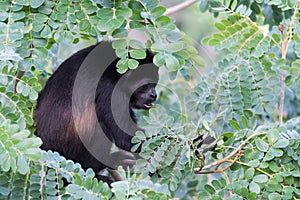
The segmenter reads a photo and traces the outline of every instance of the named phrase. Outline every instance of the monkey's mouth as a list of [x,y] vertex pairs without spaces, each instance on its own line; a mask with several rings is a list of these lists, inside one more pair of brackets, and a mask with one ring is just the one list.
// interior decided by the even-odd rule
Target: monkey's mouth
[[154,105],[151,103],[145,103],[144,106],[148,109],[149,109]]

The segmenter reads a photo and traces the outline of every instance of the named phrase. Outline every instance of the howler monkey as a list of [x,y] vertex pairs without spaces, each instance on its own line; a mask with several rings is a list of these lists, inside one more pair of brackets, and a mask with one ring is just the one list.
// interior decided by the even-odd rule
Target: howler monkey
[[[36,125],[36,132],[43,142],[42,149],[56,151],[65,157],[81,164],[84,169],[91,168],[97,172],[107,167],[113,169],[120,165],[128,165],[128,161],[134,161],[133,154],[128,154],[133,146],[131,140],[136,131],[141,129],[137,126],[133,109],[150,109],[157,96],[155,89],[158,79],[158,68],[153,63],[153,55],[150,51],[146,51],[146,58],[138,60],[139,64],[138,68],[129,70],[123,74],[118,73],[116,66],[119,60],[110,42],[101,42],[76,53],[66,60],[60,66],[49,79],[44,88],[39,96],[34,117]],[[110,183],[112,182],[107,176],[97,175],[98,179]],[[215,138],[210,138],[206,141],[200,142],[199,145],[211,143]],[[111,151],[113,144],[119,148],[117,151]],[[140,146],[135,153],[140,152],[141,148]],[[201,136],[194,141],[202,140]]]
[[[84,169],[91,168],[97,172],[107,167],[112,168],[122,164],[127,158],[131,159],[133,158],[124,151],[130,152],[132,145],[131,141],[132,137],[139,128],[136,123],[136,119],[132,109],[150,109],[157,96],[155,89],[158,78],[158,68],[153,63],[153,54],[149,51],[146,52],[146,58],[138,61],[140,66],[136,69],[130,70],[123,74],[118,73],[116,65],[119,60],[110,42],[102,42],[95,45],[79,51],[63,62],[50,78],[39,96],[34,117],[36,125],[36,132],[43,142],[42,149],[56,151],[65,157],[81,164]],[[113,143],[122,150],[111,153],[111,148]],[[107,182],[112,182],[109,178],[105,176],[98,175],[97,178]],[[137,153],[141,150],[138,147]]]

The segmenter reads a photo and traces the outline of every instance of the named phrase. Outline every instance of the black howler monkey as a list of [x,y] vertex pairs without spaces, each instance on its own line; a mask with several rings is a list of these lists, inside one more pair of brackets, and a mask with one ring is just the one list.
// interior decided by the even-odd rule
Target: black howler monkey
[[[118,73],[116,65],[119,59],[117,58],[110,42],[102,42],[95,45],[79,51],[63,62],[47,82],[38,99],[34,117],[36,125],[36,132],[43,142],[42,149],[56,151],[65,157],[81,164],[84,169],[91,168],[96,172],[107,167],[112,168],[123,164],[123,160],[129,157],[124,151],[130,151],[133,145],[131,142],[132,137],[139,128],[136,123],[136,119],[132,109],[150,109],[157,96],[155,89],[158,78],[158,68],[153,63],[153,54],[147,50],[145,59],[139,60],[139,68],[127,71],[125,74]],[[111,148],[113,143],[122,150],[118,152],[111,153]],[[112,182],[109,178],[105,176],[98,175],[97,178],[107,182]],[[141,150],[138,148],[137,153]]]
[[[158,68],[153,63],[153,55],[150,51],[146,51],[146,58],[139,60],[139,68],[130,70],[123,74],[118,73],[116,65],[119,60],[110,42],[102,42],[82,50],[76,53],[66,60],[60,66],[48,80],[43,90],[39,96],[34,117],[36,125],[36,132],[43,142],[42,149],[56,151],[65,157],[81,164],[84,169],[91,168],[97,172],[107,167],[114,169],[120,165],[126,165],[126,160],[134,160],[132,154],[128,154],[133,145],[131,140],[136,131],[141,129],[137,126],[133,109],[150,109],[157,96],[155,89],[158,79]],[[113,181],[105,176],[97,175],[98,179],[110,183]],[[110,152],[113,144],[122,150]],[[141,148],[140,146],[135,153],[140,152]],[[202,140],[201,136],[194,141]],[[212,143],[203,141],[204,144]]]

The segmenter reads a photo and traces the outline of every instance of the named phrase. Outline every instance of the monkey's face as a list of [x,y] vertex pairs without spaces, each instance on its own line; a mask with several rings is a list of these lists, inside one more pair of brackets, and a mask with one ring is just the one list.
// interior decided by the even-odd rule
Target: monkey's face
[[150,109],[155,101],[157,97],[157,95],[155,89],[156,84],[154,83],[147,83],[149,84],[145,84],[137,88],[131,97],[130,102],[131,106],[136,109]]
[[150,109],[155,101],[157,97],[157,92],[156,94],[155,88],[157,84],[159,76],[158,73],[158,67],[151,63],[150,63],[139,66],[137,69],[131,70],[125,74],[127,86],[130,92],[130,106],[131,108],[140,109]]

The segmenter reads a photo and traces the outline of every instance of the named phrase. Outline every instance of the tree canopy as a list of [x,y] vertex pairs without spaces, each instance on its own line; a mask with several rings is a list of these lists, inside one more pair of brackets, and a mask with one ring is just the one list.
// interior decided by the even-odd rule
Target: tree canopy
[[[300,51],[299,0],[200,0],[188,0],[171,9],[164,8],[158,0],[29,0],[5,0],[0,2],[0,177],[0,199],[173,199],[247,199],[300,199],[300,194]],[[51,66],[58,66],[61,61],[59,54],[60,45],[80,42],[87,40],[113,40],[113,46],[120,60],[117,65],[118,73],[124,73],[139,66],[137,60],[145,57],[145,50],[149,49],[155,54],[154,63],[164,69],[164,80],[159,88],[159,104],[144,114],[140,122],[146,132],[137,132],[132,142],[138,144],[145,143],[132,173],[119,168],[119,173],[124,180],[112,184],[112,188],[94,178],[95,174],[92,170],[83,171],[80,165],[64,158],[54,152],[45,152],[40,149],[42,142],[34,133],[33,113],[37,98],[46,80],[52,72]],[[214,59],[215,66],[205,73],[198,69],[205,64],[188,32],[183,32],[171,15],[194,3],[199,10],[213,15],[216,32],[202,39],[201,45],[214,47],[217,55]],[[191,149],[192,139],[201,134],[205,136],[211,135],[217,138],[217,148],[209,153],[204,153],[202,148]],[[133,30],[143,32],[147,37],[147,41],[141,41],[127,36]],[[148,173],[155,173],[151,178]]]

